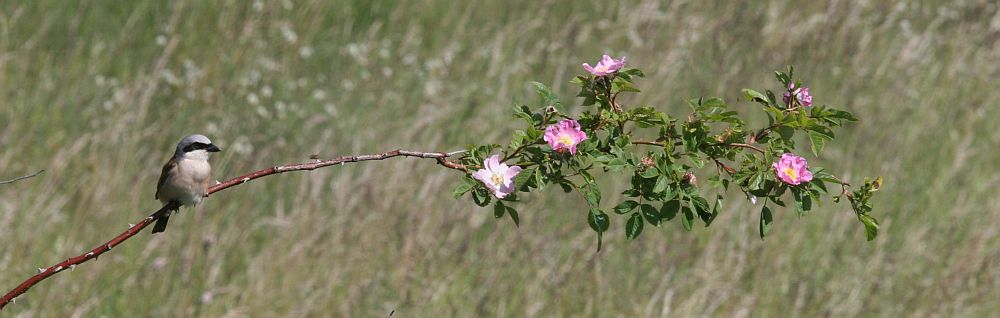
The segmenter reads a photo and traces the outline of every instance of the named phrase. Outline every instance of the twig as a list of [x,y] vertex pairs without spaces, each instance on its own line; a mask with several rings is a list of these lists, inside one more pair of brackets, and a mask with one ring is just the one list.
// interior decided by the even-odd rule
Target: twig
[[21,180],[31,178],[39,175],[43,173],[45,170],[39,170],[39,171],[34,173],[34,174],[23,176],[8,180],[2,181],[0,181],[0,185],[13,183]]
[[765,151],[760,148],[757,147],[749,144],[737,143],[729,143],[727,144],[718,144],[724,146],[738,147],[750,149],[754,150],[764,155]]
[[[467,173],[469,168],[456,162],[448,160],[446,158],[461,154],[466,151],[442,152],[422,152],[403,150],[395,150],[381,153],[364,155],[344,156],[327,160],[317,160],[313,162],[277,166],[257,171],[225,181],[208,189],[206,196],[247,182],[261,177],[294,171],[307,171],[340,164],[376,160],[382,160],[398,156],[436,159],[437,163],[445,167]],[[172,201],[135,224],[130,224],[127,230],[107,242],[92,249],[88,252],[68,259],[47,268],[39,268],[39,273],[29,278],[7,293],[0,300],[0,311],[13,300],[41,281],[67,269],[73,269],[80,264],[98,257],[142,231],[146,227],[167,214],[171,210],[175,210],[180,206]]]

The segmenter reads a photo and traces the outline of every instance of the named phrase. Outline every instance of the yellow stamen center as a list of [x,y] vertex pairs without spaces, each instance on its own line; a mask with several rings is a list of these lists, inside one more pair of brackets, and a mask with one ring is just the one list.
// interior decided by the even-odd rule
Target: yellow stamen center
[[498,186],[503,184],[504,178],[499,174],[493,174],[491,178],[491,181],[493,184]]
[[783,169],[783,171],[789,178],[793,180],[797,180],[799,177],[797,173],[794,169],[790,168],[787,168]]
[[564,145],[569,146],[573,144],[573,140],[571,136],[565,135],[561,135],[558,139],[558,141]]

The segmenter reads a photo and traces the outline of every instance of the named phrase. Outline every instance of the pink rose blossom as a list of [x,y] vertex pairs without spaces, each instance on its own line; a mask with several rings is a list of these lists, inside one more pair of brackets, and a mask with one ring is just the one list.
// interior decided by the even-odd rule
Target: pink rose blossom
[[484,183],[488,189],[490,189],[498,199],[502,199],[507,195],[514,192],[514,177],[523,169],[518,166],[509,166],[500,162],[499,155],[494,155],[487,158],[484,162],[484,168],[473,173],[474,178]]
[[579,123],[576,120],[568,119],[553,125],[548,126],[545,131],[543,138],[556,152],[564,152],[568,151],[570,154],[575,155],[577,151],[577,145],[587,138],[587,134],[580,129]]
[[791,92],[785,92],[783,96],[783,100],[786,105],[791,103],[792,96],[794,96],[799,103],[804,107],[808,107],[812,105],[812,96],[809,94],[808,87],[803,87],[796,89],[794,83],[789,83],[788,87]]
[[620,69],[625,66],[626,57],[623,56],[620,60],[616,60],[607,55],[603,55],[602,59],[598,62],[596,66],[591,66],[587,63],[583,63],[583,68],[587,71],[596,76],[603,76],[608,75],[614,73]]
[[811,181],[813,177],[812,173],[808,170],[807,161],[803,158],[790,153],[784,153],[778,162],[772,164],[773,169],[774,168],[779,179],[786,183],[793,185],[798,185],[802,183]]

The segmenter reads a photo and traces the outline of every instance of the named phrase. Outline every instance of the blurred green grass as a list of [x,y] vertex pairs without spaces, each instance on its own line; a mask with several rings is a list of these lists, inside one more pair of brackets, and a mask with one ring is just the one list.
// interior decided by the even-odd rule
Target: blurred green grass
[[[566,99],[576,93],[566,82],[603,53],[628,56],[630,65],[646,70],[642,93],[628,103],[652,105],[676,115],[684,114],[683,98],[718,95],[733,103],[743,87],[776,89],[771,71],[794,63],[818,102],[846,108],[864,120],[843,130],[817,163],[857,183],[864,176],[884,175],[887,181],[876,202],[884,232],[870,244],[847,206],[828,203],[804,219],[778,211],[775,229],[765,242],[756,237],[757,210],[734,196],[714,226],[685,232],[675,223],[626,243],[618,218],[598,255],[579,199],[551,189],[520,204],[522,227],[492,219],[490,211],[449,196],[458,176],[427,161],[400,159],[271,177],[214,196],[196,210],[183,212],[162,236],[140,235],[100,259],[41,283],[3,313],[18,316],[388,316],[554,316],[988,316],[1000,309],[1000,201],[996,197],[999,134],[995,129],[1000,97],[1000,10],[991,1],[862,2],[538,1],[186,1],[70,2],[66,1],[0,1],[0,178],[47,170],[44,175],[0,188],[0,287],[11,288],[40,267],[75,255],[111,237],[159,205],[151,196],[159,168],[180,136],[204,132],[226,150],[212,160],[220,179],[280,163],[304,161],[313,153],[326,157],[402,148],[433,151],[455,150],[471,143],[504,142],[518,124],[509,118],[510,105],[536,101],[527,81],[548,83]],[[736,109],[752,115],[756,108],[742,102]]]

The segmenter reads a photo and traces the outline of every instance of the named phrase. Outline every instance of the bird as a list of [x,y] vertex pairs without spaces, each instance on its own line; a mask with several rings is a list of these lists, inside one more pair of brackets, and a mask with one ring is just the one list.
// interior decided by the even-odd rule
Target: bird
[[[154,198],[158,200],[166,206],[172,202],[176,202],[183,206],[196,206],[207,193],[208,187],[214,183],[211,173],[211,166],[208,161],[211,153],[222,151],[219,147],[213,144],[208,137],[198,134],[194,134],[185,137],[177,144],[175,152],[162,168]],[[165,231],[171,212],[179,211],[179,208],[167,212],[164,216],[158,219],[152,231],[153,234]]]

